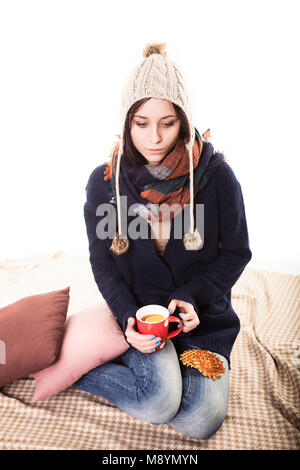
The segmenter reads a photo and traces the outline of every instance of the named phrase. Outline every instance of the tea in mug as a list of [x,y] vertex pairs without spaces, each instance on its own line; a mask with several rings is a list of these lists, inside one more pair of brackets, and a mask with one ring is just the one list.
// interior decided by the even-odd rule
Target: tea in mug
[[141,320],[145,322],[152,323],[163,321],[165,318],[164,316],[157,314],[148,314],[141,318]]

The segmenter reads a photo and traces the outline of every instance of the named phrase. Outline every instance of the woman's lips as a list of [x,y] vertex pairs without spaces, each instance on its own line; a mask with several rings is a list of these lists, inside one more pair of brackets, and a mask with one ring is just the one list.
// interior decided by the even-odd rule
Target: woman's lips
[[164,150],[162,149],[151,149],[147,150],[150,151],[152,153],[160,153]]

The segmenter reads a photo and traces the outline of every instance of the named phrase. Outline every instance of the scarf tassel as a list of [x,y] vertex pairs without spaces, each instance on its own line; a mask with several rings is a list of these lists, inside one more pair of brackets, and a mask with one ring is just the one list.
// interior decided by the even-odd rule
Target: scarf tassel
[[196,228],[193,233],[188,232],[184,235],[183,239],[183,243],[186,250],[199,250],[201,247],[203,243],[201,237],[201,236],[197,228]]
[[129,239],[127,238],[120,237],[119,233],[116,233],[112,242],[110,249],[113,253],[117,255],[121,255],[127,252],[129,248]]
[[[189,251],[192,250],[198,250],[201,248],[203,241],[202,243],[201,235],[196,227],[193,234],[189,232],[185,234],[183,238],[183,242],[185,249]],[[111,245],[110,249],[113,253],[117,255],[121,255],[127,252],[129,248],[130,243],[128,238],[120,237],[119,233],[116,233]]]

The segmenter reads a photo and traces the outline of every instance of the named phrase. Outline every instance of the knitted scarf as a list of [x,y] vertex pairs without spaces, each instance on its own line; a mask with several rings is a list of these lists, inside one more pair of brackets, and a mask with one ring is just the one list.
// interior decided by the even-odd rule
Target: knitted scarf
[[[126,186],[126,180],[129,184],[128,177],[138,191],[140,198],[140,205],[135,212],[149,220],[162,220],[175,217],[184,207],[190,201],[189,178],[189,153],[182,139],[179,139],[170,153],[166,155],[160,164],[156,166],[149,164],[143,165],[136,169],[129,165],[124,158],[121,159],[120,172],[120,178]],[[201,159],[203,147],[203,140],[195,127],[195,141],[193,145],[194,191],[194,197],[197,193],[200,186],[200,181],[206,169],[207,161],[202,164]],[[113,148],[110,155],[110,161],[105,163],[106,166],[104,180],[111,180],[110,193],[112,198],[111,202],[115,202],[116,198],[115,184],[116,168],[119,145],[118,141]],[[201,136],[205,138],[210,136],[209,129]],[[172,211],[168,210],[172,205]]]

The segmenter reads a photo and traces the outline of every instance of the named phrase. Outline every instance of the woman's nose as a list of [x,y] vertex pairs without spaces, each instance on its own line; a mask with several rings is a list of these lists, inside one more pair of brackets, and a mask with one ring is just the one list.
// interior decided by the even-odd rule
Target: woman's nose
[[159,133],[156,128],[154,128],[151,130],[151,134],[150,138],[151,142],[156,143],[160,141],[161,139],[161,137]]

